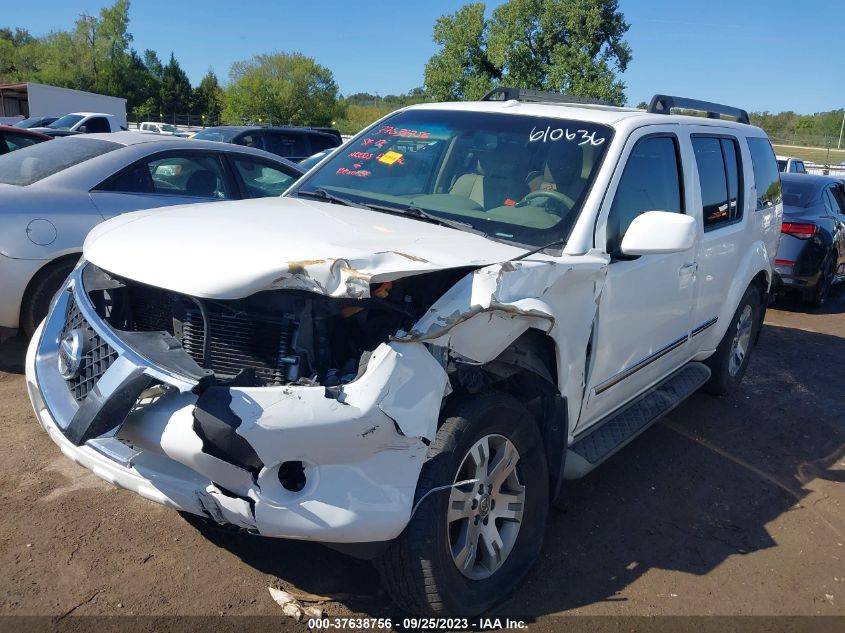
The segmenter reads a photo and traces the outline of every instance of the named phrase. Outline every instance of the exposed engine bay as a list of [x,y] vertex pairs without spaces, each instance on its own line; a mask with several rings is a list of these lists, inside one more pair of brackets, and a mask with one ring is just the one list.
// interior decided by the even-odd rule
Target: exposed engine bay
[[173,336],[199,367],[212,371],[218,381],[232,381],[245,386],[272,386],[292,384],[331,387],[349,383],[363,372],[371,351],[398,333],[408,331],[439,297],[472,269],[462,268],[425,273],[390,282],[373,283],[368,298],[333,298],[295,290],[267,290],[238,300],[219,300],[194,297],[150,286],[111,275],[89,263],[85,270],[85,288],[99,316],[114,329],[125,332],[166,332]]

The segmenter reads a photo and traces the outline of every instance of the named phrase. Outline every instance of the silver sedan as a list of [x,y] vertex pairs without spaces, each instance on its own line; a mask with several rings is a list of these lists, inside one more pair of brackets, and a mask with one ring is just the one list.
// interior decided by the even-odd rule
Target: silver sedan
[[86,234],[98,223],[121,213],[143,209],[183,204],[281,195],[303,172],[296,164],[260,150],[230,144],[149,135],[133,132],[67,136],[0,156],[0,330],[19,329],[30,335],[47,311],[52,296],[78,260]]

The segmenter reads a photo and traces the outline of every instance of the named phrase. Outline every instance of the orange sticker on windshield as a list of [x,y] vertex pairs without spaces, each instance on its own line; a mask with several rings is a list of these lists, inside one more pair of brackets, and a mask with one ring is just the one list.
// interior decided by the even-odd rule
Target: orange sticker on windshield
[[379,156],[377,159],[380,162],[388,165],[392,165],[402,158],[403,154],[393,151],[388,151]]

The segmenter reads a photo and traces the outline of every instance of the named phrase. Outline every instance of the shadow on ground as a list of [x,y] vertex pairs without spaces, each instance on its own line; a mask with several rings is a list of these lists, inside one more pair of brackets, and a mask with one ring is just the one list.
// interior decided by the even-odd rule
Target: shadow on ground
[[[587,478],[567,484],[567,509],[551,514],[541,559],[525,583],[513,597],[498,607],[495,614],[533,618],[603,601],[624,600],[624,588],[652,568],[675,570],[698,575],[706,574],[728,558],[778,546],[765,527],[807,495],[806,484],[817,478],[843,482],[843,471],[831,469],[845,454],[845,422],[842,415],[842,360],[845,356],[845,338],[767,325],[739,395],[726,399],[697,394]],[[343,594],[342,602],[354,610],[378,617],[395,610],[379,588],[379,580],[373,566],[316,545],[227,533],[198,522],[192,522],[211,542],[232,552],[253,567],[315,594]]]

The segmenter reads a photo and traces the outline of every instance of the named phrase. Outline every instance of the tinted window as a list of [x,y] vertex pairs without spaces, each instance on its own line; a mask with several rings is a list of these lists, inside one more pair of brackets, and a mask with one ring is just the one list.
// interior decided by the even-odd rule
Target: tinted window
[[119,149],[122,145],[104,140],[74,137],[36,144],[0,157],[0,183],[19,185],[29,185],[65,169],[105,153]]
[[794,166],[794,171],[797,173],[806,173],[806,169],[803,162],[799,161],[795,161]]
[[220,199],[229,199],[233,197],[227,185],[223,166],[218,156],[201,154],[172,155],[138,163],[100,186],[99,190],[127,193],[159,194]]
[[832,187],[829,187],[824,190],[824,199],[825,205],[827,209],[831,215],[836,215],[841,213],[838,203],[834,196]]
[[288,134],[276,132],[267,133],[266,145],[265,149],[277,155],[285,157],[304,157],[309,155],[305,142],[305,135],[301,134]]
[[832,189],[833,195],[837,203],[838,209],[840,214],[845,214],[845,186],[841,185],[835,185]]
[[111,130],[108,120],[103,117],[93,117],[85,122],[84,125],[87,133],[97,133],[110,132]]
[[9,152],[14,151],[38,143],[40,139],[30,136],[29,136],[7,132],[2,135],[5,140],[5,144]]
[[[785,172],[787,166],[787,162],[788,161],[779,159],[775,162],[777,162],[777,168],[779,172]],[[751,140],[753,139],[749,139],[749,143]]]
[[679,172],[679,159],[674,137],[651,137],[639,141],[631,152],[621,178],[609,213],[607,227],[607,252],[613,254],[620,253],[622,239],[631,223],[638,216],[648,211],[663,211],[683,213]]
[[261,149],[265,149],[265,135],[259,131],[258,131],[245,134],[235,139],[235,143],[243,146]]
[[780,202],[782,197],[781,183],[779,173],[782,169],[780,167],[780,161],[776,161],[773,150],[768,140],[764,138],[746,138],[751,155],[756,189],[758,210],[771,206]]
[[783,182],[783,200],[784,204],[795,207],[807,207],[817,199],[819,195],[819,184],[811,178],[806,180],[802,177],[792,177],[785,176]]
[[311,147],[311,154],[336,147],[340,144],[336,138],[332,136],[320,134],[309,135],[309,139]]
[[271,166],[263,162],[241,157],[231,157],[236,170],[247,190],[248,197],[253,198],[262,197],[279,196],[294,182],[295,178],[283,172],[279,169]]
[[736,139],[724,137],[695,137],[691,138],[697,162],[703,207],[703,222],[705,230],[741,219],[742,215],[742,194],[743,188],[741,162]]

